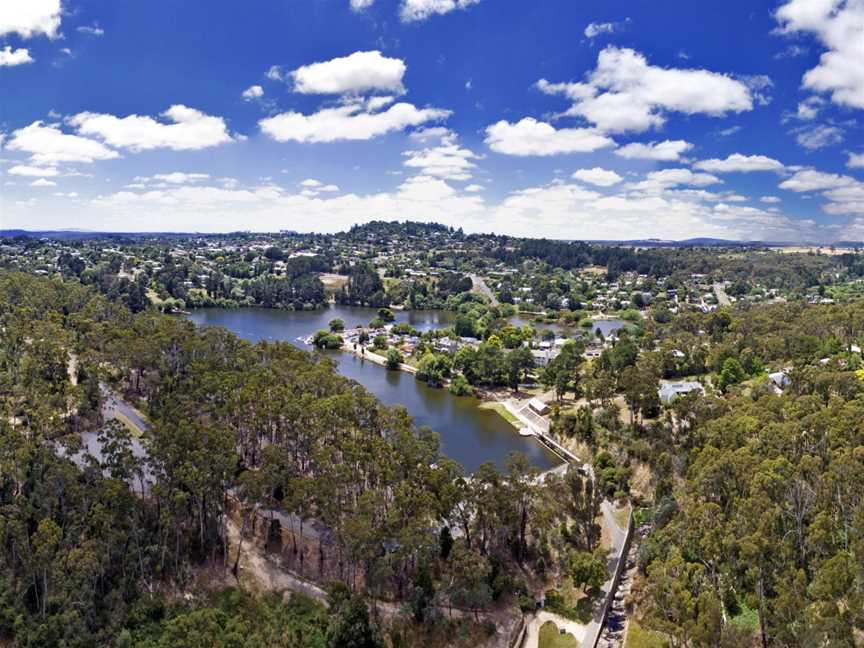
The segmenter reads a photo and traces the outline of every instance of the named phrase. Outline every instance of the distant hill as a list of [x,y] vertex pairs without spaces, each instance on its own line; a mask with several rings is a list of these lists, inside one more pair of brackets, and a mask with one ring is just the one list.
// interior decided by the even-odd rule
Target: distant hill
[[[670,240],[653,238],[625,240],[598,240],[558,239],[567,242],[614,246],[628,246],[650,248],[700,247],[807,247],[864,248],[864,241],[841,241],[829,243],[776,241],[744,241],[704,237],[698,237],[681,240]],[[143,238],[180,238],[193,236],[206,237],[218,237],[256,234],[249,232],[214,233],[202,232],[108,232],[70,229],[66,230],[40,230],[6,229],[0,231],[0,237],[15,237],[48,238],[62,240],[81,240],[96,239],[133,240]],[[372,221],[364,224],[352,226],[347,233],[354,235],[378,234],[385,235],[399,229],[416,234],[427,232],[449,232],[461,236],[463,232],[435,223],[429,223]],[[279,232],[262,232],[259,234],[303,235],[300,233],[283,230]],[[525,237],[510,237],[516,239]]]

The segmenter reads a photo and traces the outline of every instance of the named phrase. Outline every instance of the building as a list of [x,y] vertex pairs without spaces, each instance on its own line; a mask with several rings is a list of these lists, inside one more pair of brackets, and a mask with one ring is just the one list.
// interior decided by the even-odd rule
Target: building
[[768,377],[771,382],[776,388],[781,390],[788,386],[791,382],[791,381],[786,373],[781,371],[777,371],[779,372],[770,373]]
[[704,395],[704,388],[700,383],[693,381],[683,381],[662,384],[658,392],[659,398],[664,404],[669,405],[680,396],[696,392]]
[[538,415],[544,415],[549,412],[549,405],[538,398],[534,397],[529,400],[528,407]]

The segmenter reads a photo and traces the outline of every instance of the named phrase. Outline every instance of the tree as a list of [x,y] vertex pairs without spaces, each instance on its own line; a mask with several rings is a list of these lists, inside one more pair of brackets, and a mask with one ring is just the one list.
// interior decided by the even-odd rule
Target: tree
[[333,616],[327,632],[327,646],[334,648],[383,648],[384,644],[377,630],[372,624],[366,602],[360,596],[353,596],[341,605]]
[[398,369],[404,360],[402,355],[397,348],[389,348],[387,352],[386,359],[386,365],[388,369],[393,370]]
[[466,607],[474,612],[475,621],[479,621],[478,612],[492,601],[492,593],[487,581],[491,572],[490,564],[479,552],[467,548],[461,544],[457,544],[451,557],[452,569],[448,591],[451,604],[457,607]]
[[718,387],[725,393],[730,386],[738,384],[743,381],[746,375],[739,361],[736,358],[730,357],[724,360],[719,378]]
[[571,552],[568,568],[575,587],[582,588],[590,592],[598,592],[608,577],[605,550],[599,549],[595,554],[583,551]]
[[329,328],[331,332],[335,333],[339,333],[343,331],[345,327],[345,324],[343,320],[339,318],[335,318],[330,320],[329,324]]

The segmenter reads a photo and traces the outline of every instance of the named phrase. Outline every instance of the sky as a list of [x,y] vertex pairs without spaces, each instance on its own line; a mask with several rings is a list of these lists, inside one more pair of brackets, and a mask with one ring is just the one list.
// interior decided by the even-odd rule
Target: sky
[[107,231],[339,231],[371,219],[433,221],[475,232],[586,240],[721,238],[745,240],[827,242],[864,240],[864,0],[242,0],[1,0],[0,13],[0,229],[77,229]]

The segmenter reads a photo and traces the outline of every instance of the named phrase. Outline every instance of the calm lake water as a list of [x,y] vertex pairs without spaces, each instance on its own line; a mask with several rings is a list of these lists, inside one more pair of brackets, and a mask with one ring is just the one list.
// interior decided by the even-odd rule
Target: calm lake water
[[[391,371],[347,353],[333,352],[340,373],[360,383],[386,405],[404,405],[418,426],[428,426],[440,435],[442,452],[463,465],[471,473],[483,462],[492,461],[502,467],[510,452],[523,452],[539,469],[548,469],[562,462],[532,438],[520,437],[514,428],[493,411],[479,408],[477,400],[469,397],[455,397],[445,389],[432,389],[405,372]],[[240,337],[250,341],[287,341],[309,351],[298,339],[326,327],[332,318],[341,318],[347,327],[367,323],[378,315],[375,309],[334,305],[325,310],[300,312],[253,308],[231,309],[207,308],[194,310],[188,317],[198,326],[214,325],[225,327]],[[421,331],[448,326],[453,321],[453,313],[439,311],[396,311],[396,322],[406,321]]]

